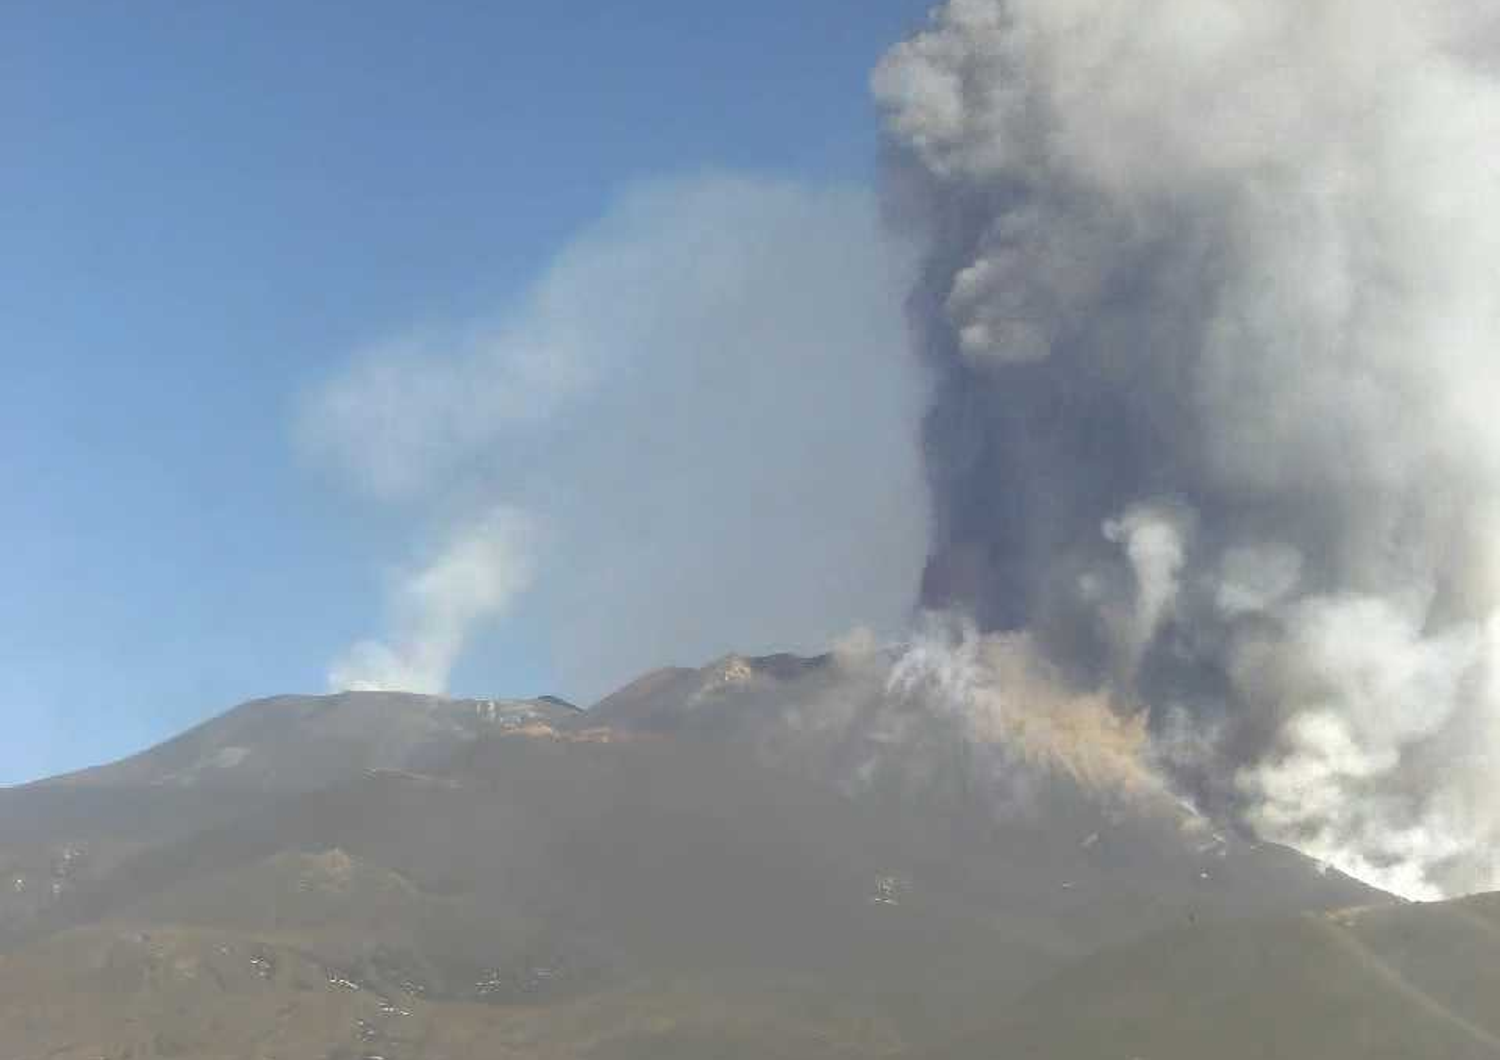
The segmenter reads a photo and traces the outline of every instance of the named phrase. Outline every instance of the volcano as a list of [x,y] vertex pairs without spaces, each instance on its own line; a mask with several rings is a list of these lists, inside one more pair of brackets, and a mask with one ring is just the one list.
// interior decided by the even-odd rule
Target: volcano
[[[1236,1019],[1327,1055],[1492,1056],[1500,915],[1487,899],[1427,907],[1405,904],[1289,850],[1222,829],[1172,800],[1140,801],[1093,789],[1062,771],[1037,769],[1025,797],[998,800],[966,741],[940,728],[895,747],[871,719],[893,707],[879,668],[851,668],[835,657],[728,657],[703,668],[651,673],[583,712],[557,700],[478,700],[372,693],[256,700],[133,759],[0,792],[0,1041],[7,1056],[453,1058],[489,1056],[1098,1056],[1129,1040],[1140,1056],[1244,1056],[1218,1040]],[[1371,1052],[1370,1028],[1390,1025],[1392,1050]]]

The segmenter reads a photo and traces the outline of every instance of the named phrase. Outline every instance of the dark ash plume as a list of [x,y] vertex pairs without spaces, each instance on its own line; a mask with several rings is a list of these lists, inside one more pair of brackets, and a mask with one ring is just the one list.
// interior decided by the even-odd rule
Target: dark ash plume
[[1500,670],[1500,417],[1500,94],[1484,3],[1470,0],[949,0],[922,34],[891,51],[873,77],[891,143],[891,209],[928,238],[926,269],[910,303],[918,342],[936,388],[923,430],[936,534],[922,589],[926,606],[966,612],[986,631],[1021,631],[1073,686],[1105,690],[1122,710],[1150,709],[1157,749],[1202,802],[1386,886],[1417,896],[1500,886]]

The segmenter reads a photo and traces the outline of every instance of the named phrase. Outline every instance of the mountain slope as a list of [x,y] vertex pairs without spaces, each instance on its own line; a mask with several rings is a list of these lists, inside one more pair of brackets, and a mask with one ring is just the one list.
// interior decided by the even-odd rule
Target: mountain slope
[[529,724],[562,723],[579,712],[559,700],[460,700],[392,693],[349,693],[333,696],[286,696],[246,703],[156,747],[118,762],[0,792],[0,947],[58,919],[58,910],[81,886],[96,884],[133,855],[265,808],[293,794],[317,790],[355,778],[370,769],[420,769],[445,762],[485,732],[506,731]]
[[[883,739],[889,705],[881,674],[788,657],[729,659],[640,681],[585,715],[565,706],[365,696],[259,701],[121,764],[0,795],[0,835],[36,843],[114,843],[96,871],[77,872],[0,947],[0,1042],[10,1056],[442,1057],[539,1056],[879,1056],[933,1048],[963,1027],[988,1031],[997,1010],[1100,956],[1174,930],[1384,902],[1385,897],[1288,851],[1222,833],[1169,799],[1137,800],[1090,787],[1065,772],[1031,769],[1024,795],[996,800],[991,778],[941,724],[901,745]],[[149,805],[149,822],[116,813],[111,839],[106,805]],[[26,801],[40,811],[23,826],[3,814]]]
[[1438,1058],[1490,1060],[1500,1055],[1500,895],[1445,903],[1363,909],[1274,920],[1208,922],[1175,929],[1087,958],[1031,991],[1001,1019],[936,1053],[944,1057],[1045,1057],[1056,1060],[1113,1055],[1188,1060],[1210,1055],[1219,1058]]
[[484,731],[538,721],[550,724],[581,713],[553,697],[534,700],[468,700],[389,692],[348,692],[329,696],[283,696],[249,702],[156,747],[122,761],[42,781],[40,787],[141,787],[156,786],[288,792],[314,790],[372,768],[421,770],[441,763]]

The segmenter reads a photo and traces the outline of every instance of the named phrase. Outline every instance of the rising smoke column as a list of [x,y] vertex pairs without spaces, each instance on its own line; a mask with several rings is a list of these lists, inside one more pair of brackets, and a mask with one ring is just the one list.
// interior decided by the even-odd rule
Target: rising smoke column
[[726,172],[665,176],[620,189],[603,215],[563,244],[531,281],[478,315],[402,325],[352,355],[305,396],[295,426],[300,447],[344,490],[387,505],[436,547],[391,580],[386,633],[340,654],[329,675],[332,686],[442,691],[466,644],[504,620],[522,623],[547,648],[559,693],[588,703],[652,668],[737,652],[818,651],[856,621],[893,634],[906,621],[926,542],[920,455],[908,429],[923,407],[921,381],[905,347],[900,294],[911,285],[916,255],[884,229],[876,196],[865,188]]
[[397,575],[389,589],[392,632],[387,639],[359,641],[331,665],[327,681],[332,691],[406,691],[427,694],[446,694],[452,671],[476,627],[501,615],[531,586],[539,531],[533,518],[526,513],[500,504],[451,532],[440,548],[422,562]]
[[1396,890],[1420,896],[1500,886],[1500,289],[1500,82],[1483,41],[1497,38],[1481,0],[950,0],[921,35],[891,51],[873,77],[890,141],[890,212],[928,239],[927,266],[910,302],[918,344],[936,382],[923,432],[936,536],[922,586],[925,605],[968,613],[985,631],[1021,632],[1073,686],[1104,689],[1123,713],[1149,707],[1160,752],[1203,804]]

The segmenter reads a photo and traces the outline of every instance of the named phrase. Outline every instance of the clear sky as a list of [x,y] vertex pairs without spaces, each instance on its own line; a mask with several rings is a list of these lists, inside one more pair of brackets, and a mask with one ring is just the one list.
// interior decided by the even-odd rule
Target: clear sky
[[[424,520],[359,488],[299,443],[299,415],[363,350],[432,323],[488,318],[526,293],[604,218],[604,244],[619,227],[665,227],[651,207],[619,207],[622,194],[707,172],[755,175],[757,211],[790,228],[804,208],[775,187],[870,187],[875,175],[876,123],[865,83],[884,49],[922,23],[922,0],[764,0],[754,4],[581,2],[573,3],[12,3],[0,15],[0,360],[0,564],[0,784],[119,756],[253,695],[325,689],[330,662],[358,638],[379,634],[390,603],[389,566],[410,556]],[[476,633],[451,679],[454,691],[532,694],[557,687],[556,643],[546,622],[511,621]],[[718,190],[699,196],[710,215],[738,192]]]

